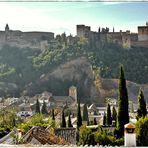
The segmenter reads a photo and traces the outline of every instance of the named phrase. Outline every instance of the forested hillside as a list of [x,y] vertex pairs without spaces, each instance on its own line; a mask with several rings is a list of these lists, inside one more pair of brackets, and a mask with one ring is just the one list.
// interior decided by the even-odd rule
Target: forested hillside
[[[118,78],[119,65],[121,64],[124,65],[126,79],[140,84],[144,84],[148,83],[148,48],[138,48],[134,47],[130,50],[124,49],[116,44],[110,43],[101,44],[97,45],[92,43],[91,44],[85,39],[81,38],[77,40],[72,44],[68,44],[65,36],[62,35],[56,38],[57,42],[57,46],[44,50],[46,51],[35,50],[27,48],[28,49],[21,49],[14,47],[5,46],[0,49],[0,96],[10,95],[17,96],[24,94],[34,95],[35,94],[47,90],[58,94],[65,95],[68,87],[73,84],[77,86],[82,85],[81,82],[74,78],[64,80],[53,77],[48,77],[48,79],[43,82],[41,81],[43,77],[45,77],[51,73],[57,68],[61,65],[65,63],[75,59],[79,57],[86,57],[90,63],[92,71],[97,70],[97,74],[104,78]],[[79,91],[81,98],[85,95]],[[11,89],[7,86],[12,86]],[[87,73],[82,75],[86,75],[87,78]],[[27,91],[29,87],[29,92]]]

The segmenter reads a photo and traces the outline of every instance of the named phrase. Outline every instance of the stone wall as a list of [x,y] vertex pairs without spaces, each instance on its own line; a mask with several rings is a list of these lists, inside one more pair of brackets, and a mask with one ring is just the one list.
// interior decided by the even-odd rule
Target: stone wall
[[15,46],[21,48],[25,48],[25,47],[41,49],[43,50],[43,48],[48,48],[50,41],[54,39],[54,33],[50,32],[36,32],[38,31],[30,32],[24,32],[17,30],[10,30],[8,29],[4,31],[0,31],[0,47],[1,47],[6,44],[10,46]]
[[138,41],[148,41],[148,26],[139,26],[138,29]]
[[58,128],[56,129],[55,130],[55,135],[64,139],[65,139],[65,141],[69,142],[71,144],[76,144],[76,129],[74,128]]

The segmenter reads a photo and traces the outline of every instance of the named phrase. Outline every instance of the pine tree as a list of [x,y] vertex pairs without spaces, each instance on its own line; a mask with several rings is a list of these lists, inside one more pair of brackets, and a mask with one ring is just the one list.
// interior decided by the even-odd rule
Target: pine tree
[[97,125],[97,121],[95,117],[94,120],[94,125]]
[[47,115],[48,113],[46,103],[47,102],[43,101],[43,107],[42,105],[41,113]]
[[106,113],[104,111],[103,121],[103,125],[106,125]]
[[69,112],[68,121],[68,127],[73,127],[72,122],[71,124],[71,119],[70,114]]
[[77,113],[77,130],[79,130],[79,129],[82,125],[82,120],[81,113],[80,104],[80,100],[78,100],[78,104]]
[[36,107],[35,111],[36,113],[40,113],[40,106],[38,98],[36,101]]
[[116,123],[117,113],[115,107],[113,105],[112,112],[112,121],[113,119]]
[[112,124],[112,120],[111,113],[110,105],[108,103],[107,110],[107,114],[106,121],[107,125],[111,125]]
[[66,124],[65,117],[64,110],[63,108],[62,114],[62,118],[61,127],[62,127],[66,128]]
[[126,80],[124,76],[124,73],[122,65],[120,68],[120,74],[119,85],[119,89],[118,104],[118,112],[117,119],[117,123],[118,137],[122,137],[124,134],[124,125],[128,123],[129,123],[129,119],[128,106],[128,94],[126,86]]
[[83,111],[83,121],[88,121],[88,115],[87,104],[84,104]]
[[140,88],[138,98],[138,106],[137,115],[137,119],[143,117],[145,117],[147,115],[146,102],[144,98],[144,95],[142,90]]
[[52,109],[52,120],[55,120],[54,109]]

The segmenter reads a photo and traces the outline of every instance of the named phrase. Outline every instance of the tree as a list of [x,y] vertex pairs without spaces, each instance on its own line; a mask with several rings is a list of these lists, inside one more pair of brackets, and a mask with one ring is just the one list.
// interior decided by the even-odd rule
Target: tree
[[83,121],[88,121],[88,115],[87,104],[84,104],[83,111]]
[[13,127],[16,126],[16,120],[14,116],[12,119],[12,125]]
[[47,102],[43,101],[43,105],[41,110],[42,114],[46,114],[47,116],[48,113],[46,103]]
[[36,107],[35,111],[36,113],[40,113],[40,106],[38,98],[36,101]]
[[116,124],[117,113],[115,107],[113,105],[112,112],[112,120],[116,121],[115,122]]
[[71,124],[71,119],[70,114],[69,112],[68,121],[68,127],[73,127],[72,122]]
[[136,129],[137,141],[137,145],[140,146],[148,146],[148,117],[144,117],[146,118],[139,118],[139,119],[136,124]]
[[107,114],[106,121],[107,125],[111,125],[112,124],[112,120],[111,113],[110,105],[108,103],[107,110]]
[[92,140],[92,133],[91,129],[86,127],[86,125],[85,127],[84,125],[80,127],[80,133],[79,131],[80,135],[79,144],[84,146],[84,145],[88,144],[86,145],[90,145]]
[[113,28],[113,33],[114,31],[114,26]]
[[104,111],[103,121],[103,125],[106,125],[106,113]]
[[97,125],[97,121],[95,117],[94,120],[94,125]]
[[62,114],[62,118],[61,127],[62,127],[66,128],[66,124],[64,112],[64,110],[63,108]]
[[78,100],[77,114],[77,127],[78,131],[79,129],[82,125],[82,120],[81,113],[80,104],[80,100]]
[[140,88],[138,98],[138,106],[137,115],[137,119],[143,117],[145,117],[147,115],[146,102],[144,98],[144,95],[142,90]]
[[122,66],[121,65],[120,70],[119,86],[118,104],[118,108],[117,123],[117,128],[118,132],[117,137],[119,138],[123,136],[124,134],[124,125],[128,123],[129,123],[129,119],[128,106],[128,94],[126,86],[126,80],[124,76],[124,71]]
[[55,120],[54,109],[52,109],[52,120]]
[[100,33],[101,29],[99,26],[98,32]]

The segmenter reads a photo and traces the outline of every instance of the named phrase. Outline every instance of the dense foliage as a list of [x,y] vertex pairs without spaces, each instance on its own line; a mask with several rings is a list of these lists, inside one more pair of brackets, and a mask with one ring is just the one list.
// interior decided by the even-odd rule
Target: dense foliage
[[[147,72],[148,74],[148,65],[147,67],[148,59],[148,50],[145,48],[137,47],[133,47],[129,50],[124,49],[121,47],[113,43],[101,43],[97,44],[92,42],[88,43],[87,39],[81,38],[76,38],[72,44],[68,43],[64,34],[55,37],[57,42],[55,46],[49,48],[42,52],[39,50],[35,50],[27,48],[25,49],[21,49],[14,47],[5,46],[0,49],[0,82],[6,84],[6,86],[0,84],[0,95],[3,96],[8,95],[14,96],[18,96],[24,94],[33,95],[41,92],[45,90],[49,90],[55,94],[60,95],[65,95],[65,90],[72,84],[77,86],[78,90],[78,96],[85,97],[85,92],[84,94],[81,86],[80,88],[80,82],[74,79],[70,81],[71,80],[58,80],[53,77],[49,77],[46,81],[42,82],[41,79],[64,62],[69,61],[78,57],[84,56],[88,58],[88,59],[92,65],[92,69],[98,69],[100,76],[107,78],[118,78],[118,73],[117,68],[121,64],[125,66],[127,79],[139,83],[147,83],[148,77]],[[7,88],[7,87],[11,83],[14,87]],[[85,80],[85,76],[84,78],[83,82]],[[13,92],[12,88],[14,88]]]
[[45,118],[43,114],[36,114],[34,115],[30,118],[26,120],[25,119],[22,123],[18,124],[17,125],[17,126],[20,130],[21,128],[23,132],[24,131],[25,134],[31,127],[36,126],[46,127],[50,125],[54,128],[59,126],[58,123],[57,123],[51,119],[51,117],[48,118],[48,120],[45,120]]
[[142,90],[139,91],[138,100],[138,107],[137,114],[137,118],[145,117],[147,114],[146,102],[144,98],[144,95]]
[[108,145],[116,146],[120,146],[124,144],[124,140],[123,138],[117,139],[113,136],[112,132],[107,130],[107,131],[102,129],[101,127],[97,127],[99,128],[95,131],[93,131],[89,128],[85,126],[81,126],[80,129],[80,134],[79,145],[84,145],[82,146],[86,145],[90,146],[91,145],[97,145],[110,146]]
[[144,117],[146,118],[141,118],[137,121],[136,125],[136,129],[137,141],[137,145],[140,146],[148,146],[148,117]]

